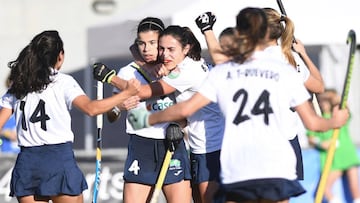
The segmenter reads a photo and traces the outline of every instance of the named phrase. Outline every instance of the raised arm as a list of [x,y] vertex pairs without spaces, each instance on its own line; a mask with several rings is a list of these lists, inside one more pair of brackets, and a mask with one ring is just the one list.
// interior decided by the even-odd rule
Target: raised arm
[[140,82],[134,79],[127,81],[126,83],[126,87],[121,93],[113,95],[113,96],[99,100],[91,100],[88,96],[84,95],[79,96],[74,99],[73,101],[73,105],[85,113],[90,116],[93,116],[104,113],[110,110],[115,106],[123,102],[130,97],[138,93],[140,88]]
[[[127,85],[127,80],[125,80],[121,78],[116,75],[116,71],[107,67],[106,65],[99,63],[95,63],[93,69],[93,73],[94,79],[95,79],[99,81],[109,83],[113,86],[121,90],[125,89]],[[146,85],[141,85],[139,92],[137,94],[140,98],[141,99],[147,99],[156,96],[161,96],[169,94],[175,92],[176,89],[168,84],[162,80],[157,81]]]
[[310,73],[310,75],[308,79],[305,83],[306,88],[312,92],[315,93],[322,93],[325,91],[325,87],[323,79],[319,70],[308,55],[304,46],[300,40],[296,39],[296,40],[293,44],[293,48],[295,52],[297,52],[307,67]]
[[310,102],[306,101],[305,102],[296,107],[295,108],[300,117],[303,122],[304,126],[309,130],[314,131],[318,131],[322,132],[327,131],[331,129],[339,128],[344,125],[347,121],[349,117],[349,113],[348,109],[339,109],[339,106],[335,107],[332,113],[332,117],[329,119],[322,118],[321,116],[317,115]]
[[174,122],[181,120],[190,116],[203,107],[210,103],[211,101],[199,93],[195,93],[190,99],[176,104],[162,111],[159,111],[152,114],[145,109],[139,108],[141,109],[134,109],[129,112],[128,119],[134,129],[138,129],[145,128],[158,123],[169,122],[173,121]]
[[223,51],[212,29],[214,24],[216,21],[216,17],[213,13],[209,12],[205,12],[197,17],[195,21],[200,30],[203,34],[205,38],[210,56],[214,64],[218,64],[223,63],[231,59],[227,56],[223,54]]

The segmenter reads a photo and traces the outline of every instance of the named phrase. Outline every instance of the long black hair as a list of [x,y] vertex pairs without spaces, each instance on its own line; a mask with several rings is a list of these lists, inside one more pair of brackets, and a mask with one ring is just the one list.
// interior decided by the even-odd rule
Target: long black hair
[[63,46],[63,42],[59,35],[57,31],[53,30],[45,31],[35,36],[31,41],[30,44],[25,47],[20,53],[15,61],[9,62],[9,66],[11,69],[9,80],[11,81],[11,85],[8,92],[15,95],[19,99],[27,95],[28,93],[40,91],[45,89],[51,81],[50,77],[54,71],[53,69],[58,59],[59,54],[64,51]]

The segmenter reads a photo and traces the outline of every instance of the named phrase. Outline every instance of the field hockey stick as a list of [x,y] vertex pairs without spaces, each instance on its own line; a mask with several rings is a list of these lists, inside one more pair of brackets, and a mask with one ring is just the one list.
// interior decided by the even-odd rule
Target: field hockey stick
[[159,196],[162,189],[162,188],[168,168],[169,167],[172,155],[172,152],[168,149],[165,156],[161,169],[160,173],[157,180],[154,190],[154,191],[151,198],[150,203],[157,203],[158,201]]
[[[283,16],[287,16],[285,9],[283,5],[282,0],[277,0],[277,3],[279,7],[280,11]],[[293,36],[293,42],[297,41],[295,40],[295,36]]]
[[[330,171],[334,156],[336,147],[336,143],[338,139],[339,135],[339,128],[335,129],[334,130],[331,139],[330,148],[329,146],[328,152],[325,163],[324,168],[321,175],[319,184],[315,198],[315,203],[321,203],[322,201],[328,177]],[[347,44],[351,43],[350,44],[350,50],[347,69],[344,83],[343,90],[341,97],[340,107],[341,109],[346,108],[346,104],[348,96],[353,67],[354,59],[355,55],[356,41],[356,35],[354,31],[350,30],[348,34],[347,40]]]
[[166,139],[168,147],[165,156],[159,175],[151,198],[150,203],[157,203],[159,195],[163,185],[167,171],[169,167],[172,155],[180,141],[181,140],[183,139],[184,135],[184,133],[180,126],[176,123],[170,123],[166,129]]
[[322,116],[322,114],[320,106],[317,99],[316,94],[313,93],[312,102],[313,106],[315,111],[318,116]]
[[287,16],[285,9],[282,3],[282,0],[277,0],[277,3],[282,14],[286,16]]
[[[102,145],[102,138],[103,118],[103,114],[99,114],[96,118],[97,132],[96,151],[96,161],[95,178],[93,192],[93,198],[92,203],[97,203],[97,198],[99,190],[100,181],[101,169],[101,161],[102,155],[101,156]],[[97,100],[99,100],[103,99],[103,83],[99,81],[97,83]]]

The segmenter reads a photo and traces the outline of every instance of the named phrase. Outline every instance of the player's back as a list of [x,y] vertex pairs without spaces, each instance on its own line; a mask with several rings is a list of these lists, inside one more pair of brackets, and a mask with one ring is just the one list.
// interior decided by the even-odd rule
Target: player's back
[[[288,129],[283,124],[286,120],[285,111],[289,111],[290,106],[294,106],[303,102],[308,98],[308,94],[303,84],[296,76],[296,71],[281,61],[275,60],[269,57],[269,55],[263,52],[256,52],[251,59],[242,64],[230,62],[217,66],[210,72],[209,79],[213,85],[209,85],[215,89],[208,92],[215,91],[218,102],[222,111],[226,118],[226,124],[223,145],[221,159],[223,163],[227,163],[226,167],[222,167],[222,172],[227,178],[223,183],[228,183],[255,178],[281,177],[291,179],[295,179],[295,156],[290,144],[284,135]],[[237,164],[232,164],[236,161]]]
[[71,118],[69,110],[72,108],[72,102],[77,96],[85,94],[79,85],[74,79],[74,78],[66,74],[58,73],[53,77],[53,81],[48,85],[46,89],[41,91],[28,93],[24,98],[18,100],[14,100],[14,108],[16,117],[18,140],[20,146],[37,146],[47,144],[56,144],[68,142],[73,142],[74,136],[71,127]]

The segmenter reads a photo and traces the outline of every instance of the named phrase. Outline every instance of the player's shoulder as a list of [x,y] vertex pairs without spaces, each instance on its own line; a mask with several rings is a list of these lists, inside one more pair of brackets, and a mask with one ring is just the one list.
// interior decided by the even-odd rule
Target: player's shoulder
[[59,90],[61,89],[66,91],[67,90],[70,88],[73,89],[81,88],[79,83],[78,82],[72,75],[64,73],[60,73],[60,72],[53,76],[53,78],[54,78],[52,83],[47,87],[48,91],[52,91],[49,89],[56,88]]
[[263,50],[266,52],[270,54],[275,54],[279,55],[277,54],[281,55],[282,53],[281,46],[277,45],[271,45],[267,47]]
[[211,72],[227,72],[228,69],[232,69],[240,66],[243,64],[240,64],[231,60],[226,62],[218,64],[217,64],[210,69]]
[[54,81],[56,82],[67,83],[75,80],[74,77],[69,74],[58,72],[58,74],[57,72],[55,76],[54,74]]
[[193,72],[197,72],[195,71],[202,72],[208,72],[209,70],[209,68],[205,60],[202,58],[199,60],[195,60],[189,57],[185,57],[185,58],[182,62],[178,64],[179,69],[181,69],[183,71],[188,71],[186,70]]
[[131,75],[133,76],[135,71],[136,71],[137,64],[135,62],[131,62],[126,65],[121,67],[120,67],[118,71],[118,75],[122,76],[126,76]]
[[212,81],[221,81],[222,79],[227,77],[227,75],[234,71],[238,70],[238,69],[241,64],[232,61],[228,61],[228,62],[217,64],[211,68],[207,76],[208,79]]
[[[255,60],[255,63],[258,63],[267,64],[266,67],[274,67],[272,68],[278,69],[282,71],[282,69],[289,71],[291,71],[289,72],[296,70],[290,64],[281,57],[283,53],[279,52],[279,53],[275,55],[274,52],[263,50],[265,51],[262,51],[256,52],[256,56],[254,57],[258,60]],[[274,47],[275,50],[275,48],[277,49],[279,47]]]

